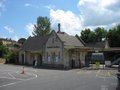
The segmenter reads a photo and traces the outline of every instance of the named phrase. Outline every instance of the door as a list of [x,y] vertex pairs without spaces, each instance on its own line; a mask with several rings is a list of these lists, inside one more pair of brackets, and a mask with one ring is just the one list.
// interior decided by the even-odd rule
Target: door
[[51,59],[52,64],[56,63],[55,62],[55,58],[56,58],[55,52],[50,53],[52,54]]
[[24,63],[24,54],[21,55],[22,59],[22,66]]
[[42,66],[42,55],[40,53],[38,56],[37,63],[38,61],[38,66]]

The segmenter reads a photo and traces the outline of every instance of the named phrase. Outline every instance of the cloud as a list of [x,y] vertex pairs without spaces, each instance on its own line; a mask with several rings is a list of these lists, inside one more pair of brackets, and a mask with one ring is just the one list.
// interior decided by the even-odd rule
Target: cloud
[[29,23],[25,26],[25,30],[27,30],[27,31],[31,37],[32,36],[34,35],[32,33],[34,29],[34,24],[30,23]]
[[32,5],[28,3],[27,3],[24,5],[27,7]]
[[0,16],[1,16],[3,11],[5,11],[5,0],[0,0]]
[[41,8],[39,6],[28,3],[25,3],[24,6],[27,7],[38,8],[36,9]]
[[76,15],[72,12],[71,11],[67,11],[59,10],[60,9],[56,10],[51,9],[50,11],[51,25],[55,30],[55,26],[56,27],[58,23],[61,23],[61,30],[71,35],[74,35],[78,33],[79,34],[82,27],[82,18],[81,17]]
[[4,29],[10,33],[14,33],[14,29],[8,26],[4,26]]
[[79,34],[80,32],[80,30],[82,30],[86,28],[89,28],[94,29],[100,26],[100,27],[104,27],[104,28],[108,29],[114,26],[119,23],[120,23],[120,0],[79,0],[78,4],[75,6],[77,6],[79,10],[79,14],[77,15],[71,11],[70,10],[66,11],[58,9],[55,10],[54,8],[49,5],[45,7],[50,10],[51,27],[52,26],[56,31],[57,29],[57,23],[61,23],[61,30],[68,33],[68,34],[72,35]]
[[54,5],[50,4],[42,7],[44,8],[51,9],[55,9],[57,7]]
[[102,25],[106,25],[114,23],[118,23],[120,19],[120,1],[118,0],[79,0],[78,7],[81,13],[81,17],[82,17],[84,21],[84,25],[87,26],[95,26]]

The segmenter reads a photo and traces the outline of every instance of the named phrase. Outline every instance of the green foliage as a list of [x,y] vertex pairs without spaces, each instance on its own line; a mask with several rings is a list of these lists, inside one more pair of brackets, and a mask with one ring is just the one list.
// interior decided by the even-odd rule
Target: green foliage
[[23,45],[26,40],[25,38],[20,38],[18,41],[18,43]]
[[104,39],[107,39],[109,42],[110,47],[120,47],[120,24],[119,24],[113,28],[109,29],[108,31],[103,28],[104,27],[99,27],[97,28],[93,31],[89,29],[86,29],[81,32],[81,37],[85,43],[94,42],[101,42],[103,38]]
[[104,28],[100,27],[99,27],[95,29],[96,39],[97,41],[101,42],[103,38],[106,38],[107,32]]
[[34,25],[34,29],[33,34],[35,36],[43,36],[50,33],[50,29],[52,29],[50,27],[51,23],[50,25],[50,20],[46,17],[39,16],[37,19],[37,24]]
[[94,42],[98,42],[102,41],[102,39],[106,37],[107,31],[103,28],[99,27],[97,28],[93,31],[89,30],[91,29],[86,29],[81,32],[81,37],[85,43]]
[[12,53],[13,52],[8,49],[6,49],[6,54],[5,52],[4,58],[7,60],[9,60],[12,54]]
[[0,39],[0,46],[3,46],[3,43]]
[[7,52],[7,49],[5,45],[4,46],[1,40],[0,42],[0,57],[2,57],[2,59]]
[[90,39],[91,34],[91,30],[90,29],[86,29],[81,32],[81,37],[84,41],[85,42],[87,43],[91,41],[91,37]]
[[109,45],[112,47],[120,47],[120,24],[115,27],[110,29],[107,35],[108,41],[109,41]]
[[17,59],[18,61],[18,52],[14,51],[8,50],[6,54],[5,53],[4,57],[6,60],[5,64],[6,62],[6,64],[9,63],[17,64],[18,63]]

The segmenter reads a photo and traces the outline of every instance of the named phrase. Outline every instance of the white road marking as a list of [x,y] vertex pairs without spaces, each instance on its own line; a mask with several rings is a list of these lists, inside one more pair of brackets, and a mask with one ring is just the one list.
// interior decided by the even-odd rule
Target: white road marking
[[110,72],[108,70],[108,76],[111,76]]
[[115,83],[111,83],[111,85],[116,86],[117,86],[117,82]]
[[98,70],[96,74],[96,78],[97,77],[101,70]]
[[10,73],[7,74],[10,75],[13,79],[17,79]]
[[108,89],[107,85],[101,85],[101,90],[108,90]]
[[90,74],[92,72],[90,71],[86,71],[88,70],[84,71],[86,70],[81,70],[76,72],[79,74]]
[[[3,87],[12,85],[23,82],[27,81],[32,80],[38,77],[37,74],[31,73],[27,73],[27,75],[33,75],[33,77],[32,78],[24,79],[16,78],[10,73],[7,74],[11,76],[11,78],[9,77],[0,77],[1,78],[10,79],[19,80],[21,81],[17,81],[15,82],[2,85],[0,87]],[[12,71],[13,73],[13,70],[5,70],[6,71]],[[19,73],[20,74],[17,70],[17,72],[14,71],[14,73]],[[4,71],[4,70],[0,70],[0,71]]]
[[113,75],[111,75],[110,71],[102,72],[101,71],[101,70],[98,70],[96,74],[96,77],[103,78],[105,80],[107,78],[117,78]]

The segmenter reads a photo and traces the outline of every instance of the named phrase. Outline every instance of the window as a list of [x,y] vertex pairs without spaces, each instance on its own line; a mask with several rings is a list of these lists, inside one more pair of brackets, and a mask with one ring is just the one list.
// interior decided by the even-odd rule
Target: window
[[58,41],[57,36],[56,37],[55,41],[57,42]]
[[52,43],[54,43],[54,37],[52,40]]
[[51,58],[49,54],[48,59],[49,64],[51,62]]
[[59,60],[60,58],[60,50],[59,52]]
[[56,57],[56,62],[57,64],[59,60],[57,54]]

